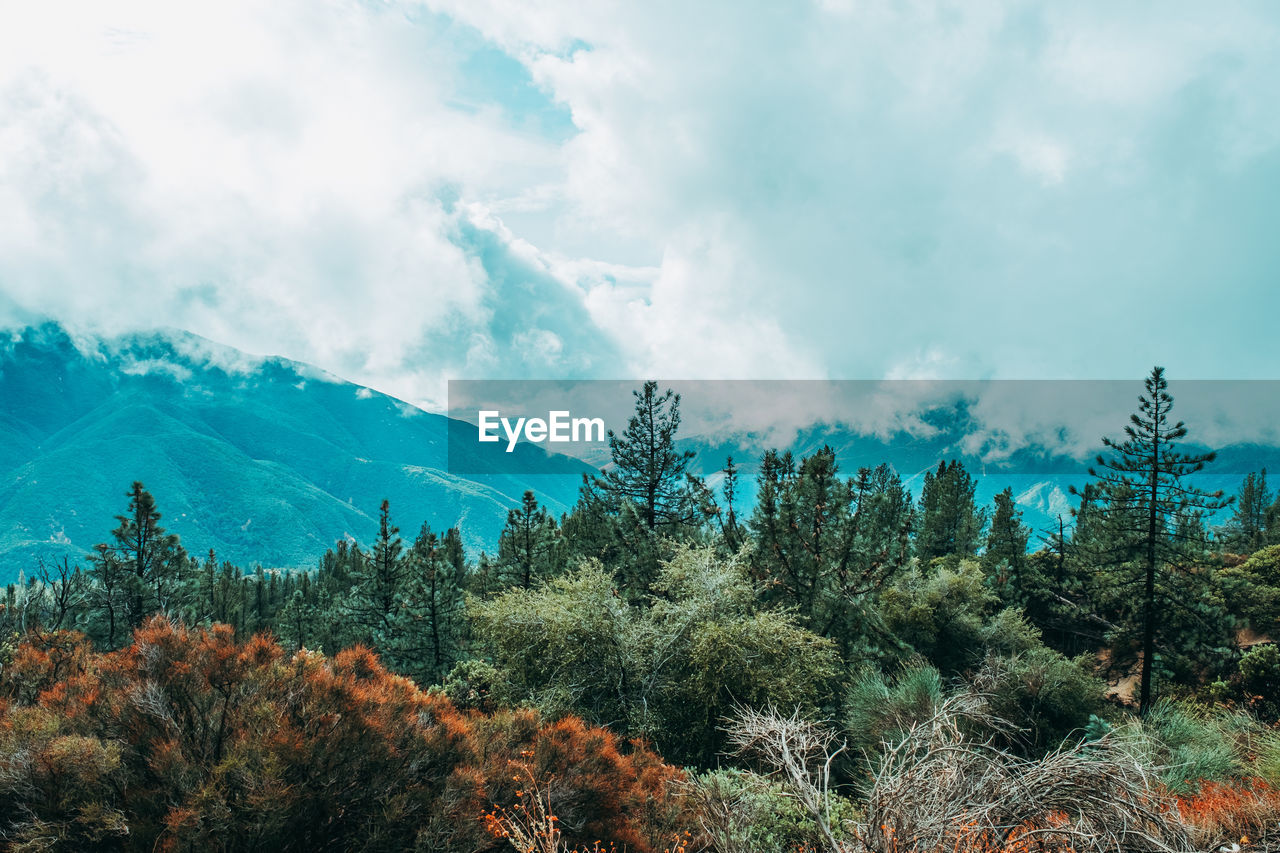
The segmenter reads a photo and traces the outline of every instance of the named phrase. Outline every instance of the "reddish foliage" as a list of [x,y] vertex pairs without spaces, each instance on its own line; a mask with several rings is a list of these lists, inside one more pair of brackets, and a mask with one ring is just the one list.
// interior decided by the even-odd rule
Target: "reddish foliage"
[[609,732],[570,719],[546,726],[531,711],[504,712],[491,717],[461,712],[446,699],[387,672],[371,651],[357,647],[331,658],[305,651],[290,657],[267,636],[237,644],[230,627],[190,630],[157,617],[135,632],[133,645],[114,653],[97,654],[75,633],[48,634],[25,641],[0,677],[0,755],[24,756],[24,762],[7,761],[0,802],[9,838],[64,837],[73,847],[151,850],[236,849],[372,850],[376,849],[497,850],[506,844],[485,831],[483,815],[517,802],[513,768],[526,767],[553,790],[567,837],[576,842],[607,838],[640,853],[673,828],[677,815],[653,803],[672,802],[667,786],[680,774],[641,745],[619,744]]
[[590,727],[577,718],[567,718],[549,725],[541,725],[532,711],[501,712],[477,724],[476,747],[490,780],[489,799],[500,807],[510,809],[521,803],[521,794],[533,781],[545,788],[562,837],[570,847],[589,847],[595,840],[606,839],[637,853],[658,849],[679,825],[678,798],[673,782],[681,778],[680,771],[661,762],[657,755],[639,742],[620,743],[606,728]]
[[1204,783],[1194,795],[1179,797],[1177,801],[1179,812],[1186,821],[1196,828],[1198,836],[1207,843],[1215,845],[1231,842],[1242,843],[1247,850],[1251,840],[1255,842],[1280,822],[1280,792],[1260,779],[1234,781],[1229,783],[1215,782]]
[[81,633],[68,631],[34,632],[27,635],[14,652],[12,661],[6,666],[3,679],[0,683],[0,696],[18,703],[30,704],[43,692],[87,671],[90,664],[91,647]]

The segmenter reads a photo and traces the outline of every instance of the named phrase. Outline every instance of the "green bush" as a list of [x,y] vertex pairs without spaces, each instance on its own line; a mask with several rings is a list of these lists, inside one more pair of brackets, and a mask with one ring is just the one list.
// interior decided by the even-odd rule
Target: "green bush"
[[925,721],[933,715],[944,697],[943,680],[938,670],[921,658],[907,663],[893,678],[876,671],[865,671],[854,680],[845,695],[844,729],[849,740],[849,747],[855,756],[865,756],[869,761],[880,753],[883,743],[897,741],[912,724]]
[[1158,768],[1162,783],[1174,793],[1192,793],[1205,781],[1218,781],[1253,775],[1249,759],[1251,742],[1259,732],[1259,726],[1248,714],[1208,708],[1194,703],[1159,699],[1145,716],[1133,718],[1116,728],[1116,736],[1130,748],[1141,761]]
[[493,667],[483,675],[501,688],[506,700],[533,704],[550,717],[572,713],[655,742],[666,757],[701,766],[713,764],[723,745],[722,723],[736,705],[799,707],[808,715],[824,715],[829,709],[839,661],[833,643],[797,625],[788,611],[762,609],[742,564],[709,548],[680,547],[651,586],[656,596],[646,605],[627,604],[614,589],[612,577],[594,562],[534,590],[514,590],[486,602],[472,602],[473,631]]
[[946,675],[958,673],[982,660],[985,643],[984,627],[999,601],[997,595],[988,587],[981,567],[976,560],[938,560],[925,569],[916,566],[904,573],[881,594],[881,608],[886,627],[898,638],[927,659]]
[[[693,801],[699,809],[707,835],[705,842],[718,853],[787,853],[807,849],[821,849],[825,841],[815,821],[779,782],[749,771],[737,769],[718,769],[694,776],[690,786]],[[859,812],[852,800],[834,794],[831,799],[830,825],[837,833],[857,819]]]

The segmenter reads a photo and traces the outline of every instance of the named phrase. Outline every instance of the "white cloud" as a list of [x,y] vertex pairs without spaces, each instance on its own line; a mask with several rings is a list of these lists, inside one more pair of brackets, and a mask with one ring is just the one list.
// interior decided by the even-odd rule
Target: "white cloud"
[[25,26],[0,34],[0,286],[23,309],[109,330],[163,324],[179,326],[252,351],[289,355],[412,398],[419,393],[404,363],[406,349],[443,329],[482,320],[489,284],[475,259],[455,239],[457,216],[446,195],[503,197],[523,193],[530,173],[546,178],[558,171],[556,145],[510,128],[496,112],[463,113],[447,105],[456,60],[398,11],[346,5],[229,3],[175,7],[171,4],[41,4],[31,8]]
[[997,135],[992,145],[995,151],[1011,155],[1023,170],[1036,177],[1046,186],[1054,186],[1062,183],[1066,176],[1071,155],[1066,147],[1046,134],[1026,131],[1008,130]]
[[[664,375],[670,377],[1139,376],[1156,361],[1175,374],[1280,371],[1277,356],[1255,350],[1277,305],[1268,285],[1277,259],[1269,221],[1280,138],[1277,16],[1266,6],[1186,6],[1158,15],[1093,4],[1046,8],[1024,2],[604,3],[445,0],[381,5],[339,1],[50,3],[24,7],[22,25],[0,29],[0,302],[111,330],[166,323],[258,353],[281,353],[414,401],[440,401],[446,375]],[[570,113],[575,132],[543,135],[515,118],[501,79],[489,97],[463,92],[473,54],[496,46],[524,64],[529,98]],[[1136,321],[1155,300],[1159,323]]]

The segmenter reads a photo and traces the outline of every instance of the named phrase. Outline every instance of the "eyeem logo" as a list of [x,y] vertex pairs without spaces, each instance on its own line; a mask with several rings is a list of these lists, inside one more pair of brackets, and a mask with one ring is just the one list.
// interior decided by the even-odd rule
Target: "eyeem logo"
[[568,410],[549,411],[547,419],[537,418],[517,418],[513,423],[510,418],[502,417],[498,410],[480,410],[478,414],[479,442],[499,442],[502,438],[499,429],[505,434],[508,444],[506,452],[510,453],[521,439],[534,443],[541,443],[545,441],[562,443],[585,441],[603,442],[605,438],[605,424],[602,418],[573,418]]

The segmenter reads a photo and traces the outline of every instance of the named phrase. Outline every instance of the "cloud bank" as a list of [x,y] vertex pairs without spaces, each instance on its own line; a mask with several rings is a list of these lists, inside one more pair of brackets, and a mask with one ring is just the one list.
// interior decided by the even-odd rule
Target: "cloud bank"
[[880,378],[1135,378],[1161,362],[1172,378],[1279,376],[1280,356],[1265,343],[1280,300],[1271,286],[1280,262],[1272,215],[1280,178],[1280,13],[1269,3],[1166,4],[1156,13],[1095,2],[1052,7],[1020,2],[602,3],[455,1],[230,3],[37,3],[0,26],[0,313],[10,324],[44,316],[109,332],[169,325],[255,352],[288,356],[423,405],[442,407],[446,377]]

